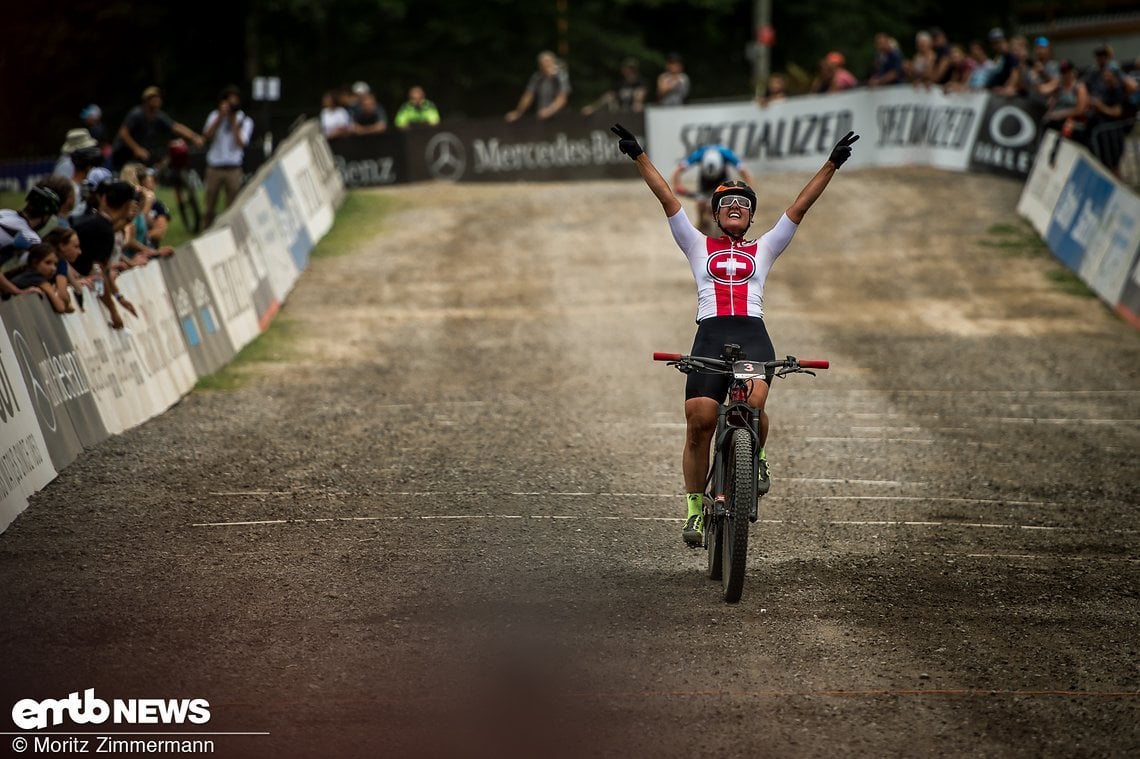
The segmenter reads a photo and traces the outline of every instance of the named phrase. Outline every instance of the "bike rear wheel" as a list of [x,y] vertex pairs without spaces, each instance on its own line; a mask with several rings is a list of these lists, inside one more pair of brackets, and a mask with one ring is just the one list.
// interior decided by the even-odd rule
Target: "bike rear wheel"
[[738,602],[741,598],[747,561],[747,548],[750,523],[749,517],[756,500],[756,484],[753,472],[753,440],[749,430],[739,428],[732,431],[729,462],[731,467],[726,484],[732,489],[726,494],[727,512],[720,527],[723,556],[723,574],[722,579],[724,600],[729,603]]
[[705,546],[707,550],[707,568],[709,580],[718,581],[722,579],[723,565],[723,546],[720,535],[723,529],[724,514],[717,515],[714,501],[705,495],[704,502]]

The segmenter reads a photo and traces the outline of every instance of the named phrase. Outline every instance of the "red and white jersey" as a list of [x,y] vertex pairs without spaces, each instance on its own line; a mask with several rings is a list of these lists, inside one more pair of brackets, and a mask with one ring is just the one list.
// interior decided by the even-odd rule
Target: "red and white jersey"
[[715,316],[745,316],[762,317],[764,285],[769,272],[776,259],[789,244],[798,226],[784,213],[774,227],[756,240],[736,242],[727,237],[711,238],[696,230],[682,209],[668,220],[674,239],[688,260],[697,286],[698,304],[696,322]]

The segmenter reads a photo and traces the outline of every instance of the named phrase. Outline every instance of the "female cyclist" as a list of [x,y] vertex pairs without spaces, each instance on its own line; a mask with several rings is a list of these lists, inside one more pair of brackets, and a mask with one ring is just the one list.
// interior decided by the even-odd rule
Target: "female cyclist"
[[[691,355],[718,357],[725,343],[737,343],[749,359],[761,362],[775,359],[775,352],[762,318],[763,285],[774,260],[786,249],[804,216],[830,182],[836,171],[850,156],[858,135],[851,131],[838,142],[828,158],[773,227],[756,240],[743,239],[753,221],[757,199],[754,191],[739,179],[722,183],[711,195],[711,208],[716,224],[724,234],[715,238],[706,236],[692,225],[676,196],[631,132],[617,123],[611,129],[619,137],[619,149],[634,161],[644,181],[661,203],[674,238],[688,260],[698,289],[697,330]],[[726,398],[729,381],[727,376],[689,373],[686,385],[686,439],[682,457],[688,514],[683,533],[685,544],[698,547],[703,543],[702,496],[707,476],[711,438],[716,426],[718,405]],[[769,389],[766,383],[756,382],[748,401],[760,411],[760,466],[758,493],[766,493],[770,485],[763,445],[768,433],[768,419],[764,407]]]

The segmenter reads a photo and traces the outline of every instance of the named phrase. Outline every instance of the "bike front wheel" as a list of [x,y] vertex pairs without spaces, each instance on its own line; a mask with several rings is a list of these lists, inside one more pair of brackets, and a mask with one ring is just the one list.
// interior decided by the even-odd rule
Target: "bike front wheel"
[[732,489],[726,494],[727,512],[720,526],[720,534],[723,556],[723,566],[722,579],[724,600],[729,603],[738,602],[741,598],[747,561],[747,550],[751,508],[755,505],[756,493],[756,483],[753,471],[754,444],[749,430],[739,428],[732,431],[729,462],[732,468],[727,479],[727,485]]

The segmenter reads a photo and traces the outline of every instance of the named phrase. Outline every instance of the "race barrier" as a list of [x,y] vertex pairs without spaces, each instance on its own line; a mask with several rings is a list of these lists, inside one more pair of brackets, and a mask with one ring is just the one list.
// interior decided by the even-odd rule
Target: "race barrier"
[[631,177],[627,158],[620,153],[610,127],[616,120],[640,136],[660,170],[670,169],[700,144],[718,142],[732,148],[754,174],[817,170],[839,138],[852,128],[862,135],[851,166],[928,165],[952,170],[993,173],[1024,179],[1029,173],[1040,137],[1042,106],[1025,99],[999,97],[985,93],[944,94],[940,91],[895,87],[818,96],[798,96],[762,107],[753,102],[725,102],[673,107],[649,106],[644,113],[579,115],[567,114],[544,121],[527,118],[508,124],[501,119],[473,120],[431,128],[333,139],[330,145],[346,187],[377,186],[429,180],[472,182],[501,181],[564,181]]
[[836,142],[852,129],[861,136],[848,167],[927,165],[950,170],[993,173],[1022,178],[1029,174],[1039,139],[1042,106],[1025,99],[1000,97],[985,93],[945,93],[908,87],[889,87],[871,90],[861,89],[827,95],[794,97],[761,107],[754,103],[693,105],[682,108],[647,108],[646,125],[647,149],[660,169],[685,156],[704,143],[722,143],[733,150],[753,174],[816,171],[828,157]]
[[1052,253],[1084,282],[1108,305],[1133,326],[1140,328],[1140,197],[1108,171],[1088,150],[1050,130],[1043,137],[1030,174],[1019,199],[1018,211],[1042,237]]
[[0,303],[0,532],[28,505],[28,500],[89,447],[160,414],[191,390],[199,378],[217,371],[266,328],[305,267],[312,249],[331,227],[336,209],[344,198],[344,187],[328,146],[314,121],[299,128],[281,145],[271,161],[261,166],[230,209],[205,234],[178,248],[174,256],[122,273],[118,286],[139,312],[138,318],[123,314],[127,329],[113,330],[101,303],[88,291],[85,311],[56,315],[45,299],[25,295]]

